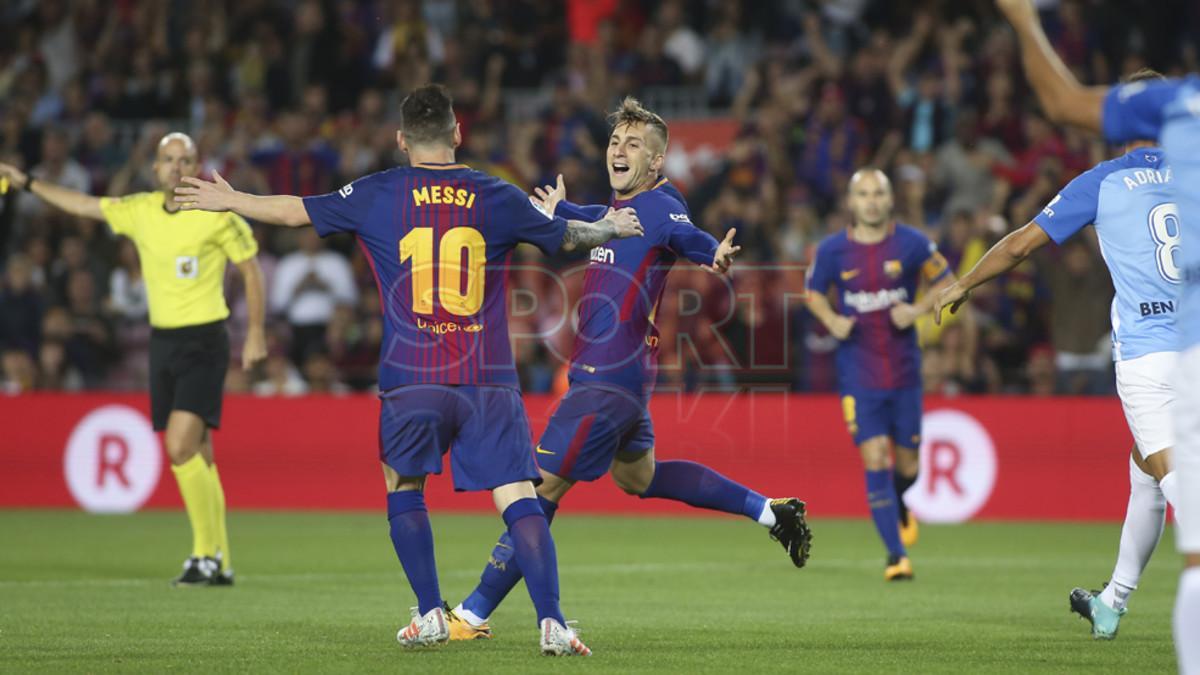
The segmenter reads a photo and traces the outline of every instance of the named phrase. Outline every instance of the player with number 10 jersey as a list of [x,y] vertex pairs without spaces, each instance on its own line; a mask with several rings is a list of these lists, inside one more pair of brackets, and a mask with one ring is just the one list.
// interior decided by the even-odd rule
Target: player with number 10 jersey
[[186,209],[233,210],[260,221],[293,226],[312,224],[322,236],[340,232],[355,234],[375,274],[385,318],[379,369],[381,396],[379,451],[389,492],[387,499],[392,542],[418,602],[411,621],[396,637],[406,648],[446,642],[453,614],[444,607],[436,571],[432,532],[423,495],[426,476],[441,473],[443,457],[450,449],[456,490],[490,490],[524,569],[539,622],[543,654],[584,655],[591,653],[567,626],[560,609],[555,547],[531,482],[538,478],[527,417],[522,403],[507,333],[505,264],[519,242],[532,243],[547,253],[599,245],[613,238],[641,235],[641,229],[632,210],[617,211],[592,224],[556,218],[534,207],[519,188],[455,162],[454,153],[462,138],[447,92],[433,84],[413,91],[401,104],[402,124],[396,140],[412,165],[373,174],[326,195],[299,199],[288,196],[257,197],[237,192],[215,174],[215,183],[192,179],[175,193]]

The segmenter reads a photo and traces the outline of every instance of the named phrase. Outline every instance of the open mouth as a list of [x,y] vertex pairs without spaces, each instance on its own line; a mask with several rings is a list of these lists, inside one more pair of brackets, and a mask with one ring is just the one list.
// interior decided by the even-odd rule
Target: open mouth
[[629,171],[629,167],[627,163],[617,161],[612,163],[611,167],[614,174],[619,175],[624,175]]

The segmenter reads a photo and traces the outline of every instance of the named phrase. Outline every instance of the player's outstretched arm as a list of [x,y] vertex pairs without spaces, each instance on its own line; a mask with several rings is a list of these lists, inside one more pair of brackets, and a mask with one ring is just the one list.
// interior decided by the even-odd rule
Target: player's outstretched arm
[[724,238],[719,244],[715,253],[712,265],[704,267],[715,274],[724,274],[728,272],[732,265],[734,257],[742,248],[732,243],[736,234],[736,228],[731,228],[727,232]]
[[630,207],[617,210],[610,209],[605,217],[593,223],[569,219],[561,248],[567,251],[591,249],[612,239],[626,238],[643,235],[643,229],[634,210]]
[[961,278],[933,295],[933,308],[935,323],[940,324],[942,308],[949,305],[951,313],[955,313],[968,298],[971,291],[975,288],[1010,270],[1034,252],[1050,241],[1049,235],[1036,222],[1030,222],[1023,227],[1009,234],[987,251],[974,267]]
[[[948,272],[929,288],[919,301],[912,304],[900,302],[893,306],[890,311],[890,317],[896,328],[905,329],[913,325],[918,318],[924,314],[933,310],[935,301],[939,294],[955,284],[957,280],[953,272]],[[940,316],[936,316],[935,323],[940,323]]]
[[27,189],[47,203],[72,215],[99,220],[105,219],[100,207],[100,198],[43,181],[34,179],[11,165],[0,163],[0,176],[4,176],[15,189]]
[[575,204],[566,199],[566,188],[562,174],[558,174],[555,185],[547,185],[535,188],[534,193],[529,199],[551,215],[558,215],[565,218],[578,220],[593,221],[601,219],[606,213],[609,207],[602,205],[583,205]]
[[265,223],[295,227],[311,224],[311,220],[301,198],[287,195],[257,196],[237,191],[214,170],[212,182],[195,177],[184,177],[182,185],[176,187],[174,200],[185,210],[233,211],[246,218]]
[[1098,133],[1102,132],[1102,109],[1107,87],[1083,87],[1053,49],[1044,32],[1032,0],[996,0],[997,5],[1012,25],[1018,38],[1025,73],[1047,116],[1052,122],[1077,126]]

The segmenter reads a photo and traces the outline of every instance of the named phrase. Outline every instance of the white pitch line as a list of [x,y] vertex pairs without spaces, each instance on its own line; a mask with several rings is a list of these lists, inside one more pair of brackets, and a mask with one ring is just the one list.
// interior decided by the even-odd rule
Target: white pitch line
[[[741,571],[748,569],[760,570],[764,562],[744,561],[737,563],[630,563],[563,565],[559,567],[560,575],[585,575]],[[1078,570],[1084,561],[1074,556],[1056,559],[1011,557],[975,557],[959,556],[922,558],[918,562],[921,569],[977,569],[984,568],[1062,570]],[[358,572],[277,574],[265,573],[238,575],[239,583],[270,584],[356,580],[403,580],[403,572],[398,568],[393,572]],[[0,580],[0,588],[145,587],[170,585],[168,579],[157,577],[149,578]],[[824,558],[814,557],[807,567],[813,571],[874,569],[880,566],[879,560],[855,558]],[[475,578],[483,567],[471,569],[460,568],[439,571],[440,578],[451,579]],[[783,561],[775,561],[782,568],[787,564]]]

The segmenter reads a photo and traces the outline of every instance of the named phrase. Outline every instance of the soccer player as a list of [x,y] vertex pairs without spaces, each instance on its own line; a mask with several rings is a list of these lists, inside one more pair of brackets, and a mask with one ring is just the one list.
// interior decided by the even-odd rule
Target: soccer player
[[[747,517],[769,528],[769,535],[781,543],[797,567],[805,565],[811,537],[805,518],[805,504],[796,498],[769,499],[697,463],[655,459],[653,425],[647,408],[656,372],[658,333],[653,321],[670,270],[681,256],[718,274],[727,271],[740,247],[733,245],[734,229],[720,242],[693,224],[682,196],[662,175],[669,128],[660,116],[642,107],[636,99],[626,98],[610,119],[613,127],[606,155],[614,208],[633,207],[646,230],[645,236],[593,248],[585,275],[577,335],[569,369],[570,389],[559,402],[535,450],[542,480],[536,491],[543,510],[552,519],[562,499],[577,481],[591,482],[608,473],[623,491],[641,498],[662,498]],[[525,572],[524,563],[513,558],[509,534],[501,535],[474,591],[452,612],[452,639],[491,638],[488,618]],[[561,174],[557,186],[537,189],[537,201],[548,212],[589,221],[601,217],[610,206],[580,206],[567,202]]]
[[250,313],[249,328],[242,350],[242,366],[247,369],[266,356],[264,325],[264,285],[256,256],[258,247],[246,222],[237,215],[183,212],[173,198],[173,189],[197,170],[197,152],[192,139],[183,133],[169,133],[160,140],[153,165],[158,191],[117,198],[99,198],[36,179],[6,164],[0,164],[0,175],[51,205],[76,216],[106,221],[114,232],[134,240],[147,288],[151,332],[149,381],[153,428],[164,433],[164,441],[194,535],[192,553],[184,562],[182,574],[172,582],[177,586],[230,586],[234,581],[227,529],[225,498],[214,457],[211,431],[220,427],[224,380],[230,359],[229,337],[224,322],[230,313],[224,297],[223,282],[227,261],[232,261],[243,275]]
[[[901,533],[901,522],[909,532],[909,542],[915,541],[915,519],[902,504],[903,494],[918,478],[922,409],[920,352],[913,321],[928,309],[934,293],[928,291],[920,301],[912,305],[922,278],[935,292],[954,280],[946,261],[932,241],[914,228],[895,222],[892,216],[893,201],[891,185],[885,173],[874,169],[861,169],[849,181],[848,205],[854,219],[848,230],[831,235],[819,244],[808,278],[809,309],[840,342],[835,358],[845,421],[864,462],[867,499],[876,528],[888,551],[884,577],[888,581],[913,579],[913,570]],[[836,290],[837,311],[826,296],[831,287]],[[894,444],[894,468],[891,456]]]
[[213,182],[191,179],[175,192],[188,209],[231,210],[258,221],[291,226],[313,225],[322,237],[341,231],[355,234],[374,270],[385,314],[385,335],[380,357],[380,454],[388,491],[388,514],[393,545],[419,603],[411,621],[396,637],[405,646],[425,646],[447,641],[449,630],[435,564],[432,532],[423,495],[426,476],[442,472],[442,457],[450,447],[455,490],[490,490],[520,564],[527,572],[527,586],[537,612],[543,654],[586,655],[591,652],[567,626],[560,609],[555,547],[531,481],[538,477],[509,341],[506,312],[506,262],[519,242],[532,243],[547,253],[593,247],[616,237],[640,236],[642,229],[632,209],[614,211],[592,224],[543,214],[516,186],[454,162],[461,135],[447,91],[437,84],[414,89],[402,102],[398,145],[412,164],[363,177],[335,192],[315,197],[255,196],[235,191],[216,173]]
[[1194,186],[1200,185],[1200,75],[1160,82],[1136,82],[1117,87],[1082,87],[1050,46],[1031,0],[996,0],[1016,32],[1027,77],[1051,120],[1101,132],[1112,143],[1144,138],[1159,138],[1173,172],[1172,188],[1180,219],[1165,241],[1159,241],[1164,266],[1173,264],[1181,278],[1176,312],[1180,335],[1179,354],[1174,380],[1177,403],[1173,411],[1176,447],[1172,458],[1177,476],[1177,546],[1185,557],[1185,567],[1180,580],[1174,619],[1175,643],[1181,672],[1190,675],[1200,671],[1200,575],[1200,246],[1187,243],[1193,235],[1200,241],[1200,194]]
[[[1006,272],[1053,239],[1059,245],[1088,225],[1093,223],[1116,290],[1112,305],[1112,337],[1118,393],[1135,443],[1130,459],[1130,497],[1114,571],[1105,591],[1094,595],[1081,587],[1071,591],[1070,607],[1090,622],[1095,639],[1114,639],[1130,596],[1162,535],[1166,504],[1178,503],[1177,475],[1170,470],[1170,454],[1174,441],[1170,411],[1175,399],[1171,382],[1179,341],[1174,312],[1179,270],[1167,248],[1178,236],[1178,209],[1173,201],[1172,174],[1162,150],[1151,139],[1126,143],[1123,156],[1100,164],[1071,181],[1033,221],[1002,239],[960,280],[943,290],[934,301],[935,321],[944,305],[955,311],[974,288]],[[1162,76],[1149,70],[1133,75],[1129,81],[1162,80]]]

